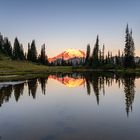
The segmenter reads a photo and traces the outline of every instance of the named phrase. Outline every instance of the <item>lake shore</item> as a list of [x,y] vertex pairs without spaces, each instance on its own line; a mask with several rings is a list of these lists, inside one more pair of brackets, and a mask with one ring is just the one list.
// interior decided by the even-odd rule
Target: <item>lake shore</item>
[[121,75],[128,74],[135,74],[136,76],[140,76],[140,70],[139,68],[133,69],[94,69],[82,67],[78,67],[64,66],[44,66],[40,65],[28,64],[30,66],[26,66],[23,68],[19,69],[9,69],[11,68],[3,69],[1,66],[0,73],[0,80],[1,82],[10,81],[23,80],[27,80],[35,78],[42,78],[49,77],[47,76],[51,74],[64,73],[81,73],[92,72],[104,74],[117,74]]

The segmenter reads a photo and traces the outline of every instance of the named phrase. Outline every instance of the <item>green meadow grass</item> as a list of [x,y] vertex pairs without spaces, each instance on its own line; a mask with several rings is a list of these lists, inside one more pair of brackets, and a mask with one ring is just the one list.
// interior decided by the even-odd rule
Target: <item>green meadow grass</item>
[[48,66],[40,65],[38,64],[25,61],[14,61],[7,57],[1,54],[0,55],[0,81],[5,81],[20,80],[24,80],[33,78],[44,77],[50,75],[48,74],[59,73],[63,73],[80,72],[105,72],[111,72],[119,74],[135,74],[139,76],[140,76],[140,68],[132,69],[125,69],[121,68],[115,69],[96,69],[86,68],[81,66],[79,67],[61,66]]
[[42,75],[42,77],[51,73],[64,72],[70,72],[72,71],[72,67],[59,66],[53,67],[55,66],[48,66],[40,65],[38,64],[25,61],[14,61],[7,57],[1,54],[0,55],[0,81],[14,80],[21,79],[25,79],[37,77],[41,77]]

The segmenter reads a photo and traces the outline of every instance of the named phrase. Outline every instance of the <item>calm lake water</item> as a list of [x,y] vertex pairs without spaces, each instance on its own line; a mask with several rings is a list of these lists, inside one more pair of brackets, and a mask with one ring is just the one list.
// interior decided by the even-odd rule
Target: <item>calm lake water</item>
[[0,140],[140,140],[140,78],[131,75],[117,76],[113,74],[109,74],[108,76],[97,74],[70,74],[69,75],[63,74],[51,75],[45,78],[40,78],[27,81],[10,82],[0,83]]

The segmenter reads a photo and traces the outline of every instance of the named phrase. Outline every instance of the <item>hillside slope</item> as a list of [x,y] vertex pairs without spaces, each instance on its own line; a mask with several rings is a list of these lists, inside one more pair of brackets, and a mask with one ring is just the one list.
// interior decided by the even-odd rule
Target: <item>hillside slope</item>
[[72,68],[70,67],[52,67],[41,65],[38,64],[25,61],[14,61],[7,57],[2,54],[0,54],[0,76],[5,75],[18,75],[33,74],[40,74],[54,72],[59,72],[68,71]]

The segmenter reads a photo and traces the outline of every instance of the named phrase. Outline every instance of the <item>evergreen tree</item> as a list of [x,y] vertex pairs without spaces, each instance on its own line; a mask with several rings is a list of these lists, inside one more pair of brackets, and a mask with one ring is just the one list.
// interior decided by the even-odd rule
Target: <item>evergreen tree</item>
[[15,38],[13,50],[13,59],[17,59],[15,60],[20,59],[20,50],[21,52],[20,48],[20,44],[17,38]]
[[100,49],[99,52],[99,62],[102,63],[102,53]]
[[88,44],[87,47],[86,56],[85,61],[85,65],[88,66],[89,66],[90,62],[90,44]]
[[110,64],[110,52],[108,50],[107,59],[108,64]]
[[27,58],[28,61],[31,61],[31,48],[30,43],[28,43],[28,47]]
[[119,58],[117,54],[115,57],[115,64],[118,65],[119,65]]
[[110,56],[110,60],[111,64],[114,64],[114,61],[113,56],[111,51]]
[[129,39],[131,48],[130,52],[132,57],[132,63],[134,63],[135,50],[134,40],[133,39],[132,34],[132,30],[131,28],[130,37],[130,41]]
[[48,57],[46,56],[45,49],[45,44],[43,44],[41,48],[41,53],[39,58],[39,62],[45,65],[49,64],[48,63]]
[[15,38],[13,50],[13,59],[18,60],[25,60],[25,57],[23,48],[22,43],[21,45],[17,38]]
[[93,50],[92,59],[92,66],[96,68],[97,67],[99,66],[99,38],[97,34],[97,37],[95,45]]
[[105,54],[105,45],[103,43],[102,54],[102,64],[104,64]]
[[30,51],[31,55],[30,53],[31,57],[31,61],[33,62],[37,62],[37,52],[35,42],[35,40],[33,40],[31,44],[31,50]]
[[4,42],[3,37],[0,32],[0,52],[3,52],[3,46]]
[[108,64],[108,55],[106,55],[105,60],[105,64]]
[[135,50],[134,43],[132,35],[132,30],[130,33],[129,31],[129,27],[127,23],[126,32],[125,42],[124,55],[124,66],[125,68],[132,67],[130,68],[134,67],[133,68],[135,67],[135,63],[134,56],[135,55],[134,52]]
[[12,57],[12,47],[10,42],[7,37],[5,37],[3,43],[3,53],[10,57]]
[[80,58],[80,60],[79,65],[83,66],[83,58]]
[[124,53],[122,51],[121,58],[121,64],[123,67],[124,61]]

